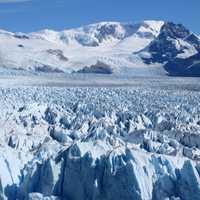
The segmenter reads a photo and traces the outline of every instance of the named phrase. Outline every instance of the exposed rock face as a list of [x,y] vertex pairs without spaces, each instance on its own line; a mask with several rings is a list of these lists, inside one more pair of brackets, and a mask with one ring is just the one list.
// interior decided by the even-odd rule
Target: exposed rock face
[[65,61],[66,61],[67,63],[68,59],[64,54],[62,50],[58,49],[48,49],[47,52],[48,53],[52,55],[53,55],[57,56],[60,60]]
[[147,58],[143,58],[144,61],[149,64],[152,63],[164,63],[164,68],[170,75],[185,76],[200,76],[200,72],[199,68],[200,58],[199,54],[200,50],[200,39],[196,35],[192,33],[181,24],[176,24],[169,22],[163,25],[161,29],[160,33],[156,39],[152,41],[146,50],[151,55]]
[[156,39],[149,45],[148,50],[151,53],[152,57],[148,60],[147,58],[146,62],[167,62],[176,58],[178,54],[182,54],[186,50],[190,48],[194,47],[196,51],[200,51],[200,41],[198,37],[192,33],[182,25],[180,24],[176,24],[170,22],[166,23],[165,23],[161,29],[160,33]]
[[89,67],[85,67],[82,69],[77,71],[76,73],[89,73],[104,74],[111,74],[113,73],[112,68],[108,65],[102,62],[98,61],[96,64]]
[[16,33],[15,32],[14,37],[19,39],[26,40],[30,39],[30,38],[27,34],[21,33]]
[[164,65],[164,67],[166,70],[170,75],[181,76],[200,76],[200,53],[195,54],[195,55],[188,58],[176,58],[173,60]]
[[52,73],[63,73],[63,71],[59,69],[49,65],[45,65],[41,63],[36,63],[36,66],[34,67],[36,72]]

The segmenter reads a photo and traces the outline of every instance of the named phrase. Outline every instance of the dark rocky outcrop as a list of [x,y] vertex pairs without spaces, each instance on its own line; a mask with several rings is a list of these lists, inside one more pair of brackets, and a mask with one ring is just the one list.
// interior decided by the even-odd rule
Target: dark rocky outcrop
[[45,65],[42,64],[38,66],[35,66],[35,70],[36,72],[51,73],[63,73],[63,71],[57,68],[51,67],[53,66]]
[[[177,76],[200,76],[200,39],[181,24],[175,24],[170,22],[166,22],[162,27],[160,33],[156,39],[152,41],[148,47],[144,50],[150,53],[150,55],[148,58],[142,57],[145,63],[149,64],[152,63],[160,63],[164,65],[164,69],[170,74],[168,75]],[[189,56],[189,54],[187,55],[187,51],[191,52],[196,50],[196,55]],[[182,59],[179,55],[185,53]]]
[[16,38],[26,40],[30,39],[28,35],[21,33],[15,33],[14,36]]
[[165,70],[170,74],[168,75],[177,76],[200,76],[200,53],[197,54],[188,58],[183,59],[181,58],[175,58],[174,60],[170,61],[166,64],[164,66]]
[[[144,58],[145,63],[154,63],[158,62],[159,63],[163,63],[168,62],[174,59],[175,59],[178,54],[184,53],[184,50],[188,48],[182,44],[181,44],[179,40],[183,41],[194,47],[197,51],[200,51],[200,39],[181,24],[175,24],[171,22],[166,22],[161,29],[160,33],[156,39],[149,44],[147,51],[151,54],[151,58]],[[179,48],[177,48],[177,43],[179,46]]]
[[112,68],[108,65],[102,62],[98,61],[95,65],[91,65],[90,67],[85,67],[82,69],[77,71],[76,73],[89,73],[104,74],[111,74],[113,73]]
[[68,59],[64,54],[62,50],[58,49],[48,49],[47,52],[49,54],[57,56],[59,59],[60,60],[64,61],[68,61]]

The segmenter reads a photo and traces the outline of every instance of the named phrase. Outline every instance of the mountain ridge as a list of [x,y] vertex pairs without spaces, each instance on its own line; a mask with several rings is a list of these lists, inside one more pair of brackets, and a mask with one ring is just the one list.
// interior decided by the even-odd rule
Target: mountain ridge
[[[200,47],[200,39],[182,25],[161,21],[147,20],[139,23],[104,22],[87,25],[79,28],[60,31],[56,31],[45,29],[37,32],[27,33],[22,33],[18,32],[14,33],[2,30],[0,30],[0,40],[1,44],[0,51],[0,59],[1,67],[8,69],[21,69],[26,71],[39,72],[54,72],[71,73],[76,71],[80,71],[86,67],[90,68],[90,66],[102,63],[109,65],[114,73],[126,75],[127,70],[133,74],[144,75],[165,75],[166,73],[164,66],[165,62],[174,59],[178,56],[183,58],[187,58],[197,53],[196,46]],[[170,46],[170,52],[177,52],[171,56],[161,60],[166,50]],[[193,36],[186,40],[178,37],[181,31]],[[156,56],[155,50],[162,55]],[[156,44],[159,48],[155,48]]]

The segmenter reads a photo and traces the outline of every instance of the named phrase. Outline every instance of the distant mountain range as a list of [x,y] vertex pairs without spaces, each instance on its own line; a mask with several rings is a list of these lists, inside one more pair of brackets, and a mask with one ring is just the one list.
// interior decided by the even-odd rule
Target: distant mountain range
[[146,76],[157,75],[165,75],[200,76],[200,38],[196,35],[180,24],[175,24],[171,22],[157,21],[145,21],[137,23],[103,22],[86,26],[76,29],[66,30],[59,32],[48,30],[43,30],[39,32],[29,33],[11,33],[0,29],[0,68],[9,71],[15,70],[20,70],[32,72],[81,73],[96,73]]

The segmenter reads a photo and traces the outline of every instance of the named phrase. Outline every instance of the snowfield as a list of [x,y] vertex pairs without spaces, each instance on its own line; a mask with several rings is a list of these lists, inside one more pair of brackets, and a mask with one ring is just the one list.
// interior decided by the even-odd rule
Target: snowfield
[[200,54],[200,40],[198,36],[181,24],[176,24],[172,22],[147,20],[147,21],[129,23],[113,22],[101,22],[94,24],[83,26],[78,28],[60,31],[48,30],[43,30],[31,33],[13,33],[0,29],[0,72],[3,71],[8,74],[12,73],[30,73],[34,74],[41,73],[58,73],[62,74],[83,73],[113,74],[113,76],[127,76],[132,75],[153,77],[158,76],[166,76],[166,74],[184,76],[200,76],[199,66]]
[[164,23],[163,21],[145,21],[138,23],[103,22],[84,26],[80,28],[60,31],[61,32],[50,30],[42,30],[38,32],[28,33],[14,33],[0,30],[0,67],[9,70],[16,70],[33,72],[52,72],[69,73],[80,70],[87,66],[88,67],[95,64],[100,61],[110,66],[115,74],[126,74],[126,67],[130,70],[132,69],[143,75],[148,73],[153,67],[153,75],[163,73],[164,69],[162,69],[160,63],[157,67],[155,64],[149,66],[144,63],[138,55],[134,55],[133,52],[138,52],[143,49],[153,41],[158,35],[161,28]]
[[[17,200],[57,200],[61,199],[68,200],[180,200],[200,200],[200,84],[198,78],[159,78],[151,79],[135,78],[125,79],[94,77],[86,84],[82,86],[73,84],[74,77],[67,79],[54,78],[54,83],[38,76],[35,80],[25,77],[4,77],[0,79],[0,103],[1,107],[0,126],[0,199]],[[100,79],[107,80],[105,87],[96,87]],[[79,83],[83,83],[83,78],[78,77]]]

